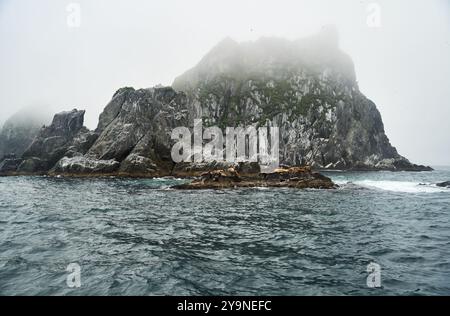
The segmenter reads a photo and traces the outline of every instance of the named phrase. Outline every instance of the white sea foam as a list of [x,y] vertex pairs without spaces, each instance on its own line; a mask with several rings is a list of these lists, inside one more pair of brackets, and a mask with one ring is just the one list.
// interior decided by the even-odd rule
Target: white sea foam
[[158,177],[156,178],[152,178],[153,181],[160,181],[162,182],[174,180],[175,181],[186,180],[182,178],[168,177]]
[[388,191],[410,193],[427,193],[446,192],[450,192],[450,190],[445,188],[441,188],[433,184],[422,183],[414,182],[396,181],[382,180],[359,180],[350,182],[346,181],[334,181],[339,185],[344,185],[350,183],[363,187],[370,188],[374,188],[383,190]]

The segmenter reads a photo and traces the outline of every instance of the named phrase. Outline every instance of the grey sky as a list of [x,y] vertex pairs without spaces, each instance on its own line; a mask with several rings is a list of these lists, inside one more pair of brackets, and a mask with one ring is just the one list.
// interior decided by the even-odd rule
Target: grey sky
[[[157,84],[170,85],[175,77],[193,66],[219,41],[228,35],[238,41],[253,40],[263,36],[276,36],[294,39],[315,33],[325,24],[336,24],[340,33],[340,47],[353,58],[361,90],[376,103],[382,115],[388,137],[400,153],[416,163],[450,165],[450,2],[446,0],[418,1],[368,1],[230,0],[167,0],[161,1],[107,0],[64,1],[58,0],[0,0],[0,124],[12,114],[24,106],[38,106],[55,111],[74,108],[87,109],[86,125],[92,129],[96,126],[98,115],[117,89],[124,86],[149,87]],[[68,28],[66,7],[70,3],[80,3],[82,24],[77,28]],[[367,6],[372,3],[378,4],[381,11],[380,28],[369,27],[366,21],[371,12]]]

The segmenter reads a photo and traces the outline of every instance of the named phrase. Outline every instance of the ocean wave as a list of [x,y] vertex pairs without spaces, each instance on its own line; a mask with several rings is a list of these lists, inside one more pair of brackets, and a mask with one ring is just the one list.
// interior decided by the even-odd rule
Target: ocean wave
[[367,188],[374,189],[378,189],[386,191],[400,192],[407,193],[429,193],[446,192],[450,192],[449,189],[437,187],[435,184],[424,183],[414,182],[398,181],[380,180],[361,180],[349,182],[350,181],[344,181],[334,181],[339,185],[356,185]]

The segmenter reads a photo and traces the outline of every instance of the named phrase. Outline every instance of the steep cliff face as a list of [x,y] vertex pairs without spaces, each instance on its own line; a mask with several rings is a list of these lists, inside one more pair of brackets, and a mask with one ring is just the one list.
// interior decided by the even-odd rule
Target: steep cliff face
[[44,172],[54,166],[58,160],[65,156],[71,154],[68,149],[74,146],[75,139],[85,138],[80,135],[89,132],[83,126],[85,111],[79,111],[75,109],[71,111],[59,113],[55,115],[51,124],[47,127],[42,128],[38,135],[28,149],[24,153],[22,157],[24,160],[18,168],[18,172]]
[[176,79],[173,84],[174,90],[186,92],[189,100],[189,111],[193,117],[202,118],[206,125],[233,126],[243,125],[268,126],[278,126],[280,130],[280,162],[289,165],[301,165],[308,164],[319,168],[346,169],[428,170],[428,168],[412,164],[406,159],[399,155],[386,136],[381,116],[374,103],[364,96],[359,90],[352,60],[338,48],[337,33],[329,27],[316,36],[296,41],[270,38],[264,38],[257,41],[239,44],[230,39],[225,39],[201,60],[199,64]]
[[174,127],[188,125],[185,95],[177,93],[170,87],[156,88],[135,90],[131,88],[120,89],[114,96],[101,115],[97,130],[101,135],[88,152],[87,156],[97,159],[115,159],[121,163],[119,172],[142,174],[169,174],[174,166],[171,157],[171,132]]
[[66,158],[59,161],[52,172],[57,173],[82,174],[103,173],[114,173],[124,175],[147,176],[159,176],[171,174],[174,164],[171,158],[171,132],[174,127],[188,125],[186,98],[184,94],[175,92],[171,87],[134,90],[133,88],[123,88],[118,90],[100,116],[99,122],[96,132],[99,136],[83,157]]
[[20,157],[32,142],[34,138],[39,132],[42,126],[49,123],[52,117],[42,109],[32,108],[25,108],[15,114],[6,121],[0,131],[0,162],[4,156],[13,157]]
[[0,163],[0,173],[14,172],[19,174],[42,173],[46,173],[62,158],[83,155],[91,146],[97,135],[83,126],[85,111],[79,111],[75,109],[67,112],[62,112],[55,115],[51,124],[41,128],[29,146],[19,158],[8,158]]
[[114,174],[136,176],[163,176],[171,174],[174,166],[171,156],[171,148],[174,142],[171,138],[172,128],[189,125],[186,95],[182,93],[176,93],[171,87],[163,87],[136,90],[132,88],[122,88],[117,91],[100,116],[98,127],[94,132],[83,126],[85,112],[76,110],[56,114],[51,124],[39,131],[31,144],[25,151],[21,157],[8,157],[0,162],[0,174],[27,174],[40,173],[81,175]]
[[[192,127],[194,119],[202,118],[204,126],[217,125],[222,128],[244,126],[278,126],[280,130],[280,163],[293,166],[310,165],[316,168],[382,170],[430,170],[429,167],[415,165],[399,155],[386,136],[381,116],[374,103],[368,99],[359,91],[352,60],[339,49],[336,32],[332,29],[325,29],[318,35],[298,41],[266,38],[253,42],[239,44],[230,39],[224,40],[202,59],[198,65],[175,80],[172,87],[163,87],[144,89],[122,88],[117,91],[100,116],[98,126],[94,132],[83,127],[84,111],[63,112],[55,116],[51,125],[40,130],[32,143],[20,158],[9,158],[0,163],[0,174],[23,173],[39,173],[85,175],[108,174],[138,176],[197,175],[206,170],[223,169],[230,167],[224,162],[175,164],[171,158],[171,149],[174,142],[171,138],[172,130],[177,127]],[[254,166],[234,165],[237,171],[245,173],[258,173]]]

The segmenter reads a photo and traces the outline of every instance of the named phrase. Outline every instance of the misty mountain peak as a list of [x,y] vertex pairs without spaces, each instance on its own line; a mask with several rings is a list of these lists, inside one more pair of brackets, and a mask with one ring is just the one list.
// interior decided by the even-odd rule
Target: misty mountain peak
[[239,43],[230,37],[228,36],[221,40],[213,49],[214,50],[232,49],[236,48],[239,44]]
[[318,37],[316,38],[324,44],[322,45],[326,45],[331,49],[333,48],[338,49],[339,47],[339,35],[337,27],[334,25],[325,25],[327,26],[323,26],[316,37]]
[[196,86],[198,82],[204,81],[217,76],[236,77],[259,77],[276,76],[283,74],[287,69],[316,74],[331,72],[339,75],[344,78],[351,86],[356,85],[356,80],[353,63],[350,57],[339,49],[339,38],[337,29],[333,26],[324,26],[318,33],[312,36],[291,41],[283,38],[273,37],[262,37],[255,41],[238,42],[229,37],[222,40],[205,55],[196,66],[174,80],[173,87],[177,90],[187,90]]

